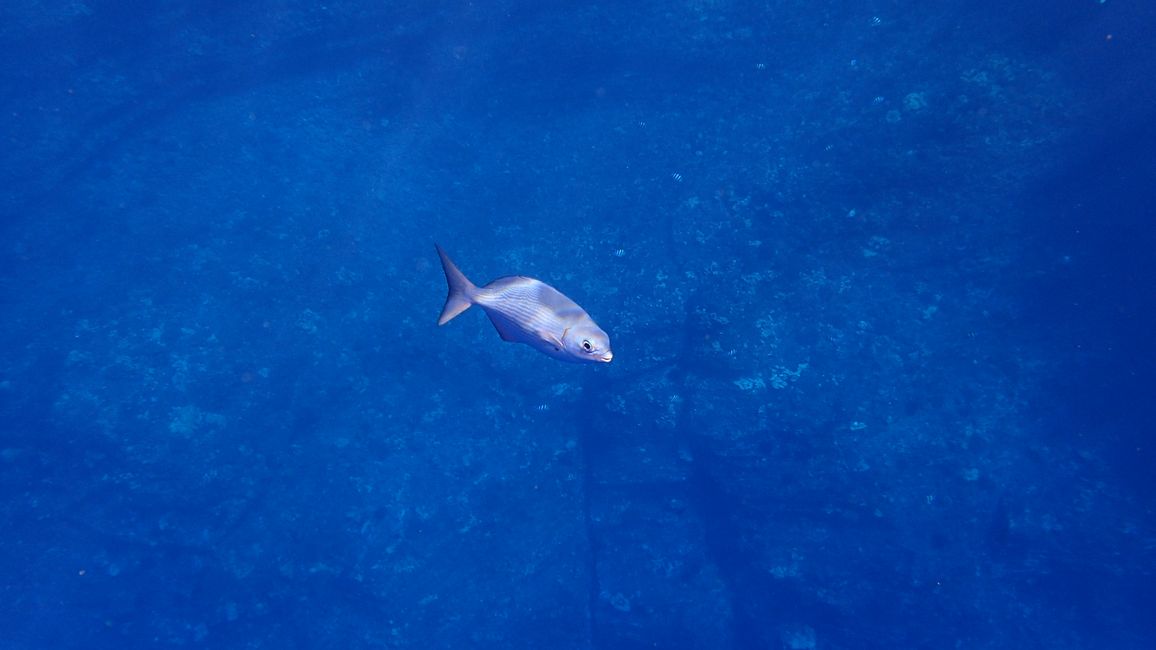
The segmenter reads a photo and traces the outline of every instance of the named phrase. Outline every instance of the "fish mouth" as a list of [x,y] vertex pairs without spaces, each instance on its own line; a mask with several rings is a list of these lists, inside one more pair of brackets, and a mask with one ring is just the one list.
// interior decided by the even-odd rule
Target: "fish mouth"
[[608,351],[607,353],[602,356],[599,360],[600,362],[607,363],[611,362],[613,358],[613,353]]

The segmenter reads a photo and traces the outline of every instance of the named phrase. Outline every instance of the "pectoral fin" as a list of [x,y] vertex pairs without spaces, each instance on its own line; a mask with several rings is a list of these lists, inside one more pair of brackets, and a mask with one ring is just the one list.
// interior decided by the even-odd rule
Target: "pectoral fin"
[[564,347],[564,341],[568,333],[570,328],[566,327],[563,331],[560,337],[555,336],[552,334],[547,334],[546,336],[556,350],[562,350]]

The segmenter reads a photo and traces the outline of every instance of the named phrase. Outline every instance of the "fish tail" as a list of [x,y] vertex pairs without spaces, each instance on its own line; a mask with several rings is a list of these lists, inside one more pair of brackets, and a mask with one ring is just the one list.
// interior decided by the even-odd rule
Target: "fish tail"
[[439,245],[435,245],[441,261],[448,285],[448,295],[437,325],[443,325],[448,322],[467,309],[473,304],[475,295],[478,288],[468,280]]

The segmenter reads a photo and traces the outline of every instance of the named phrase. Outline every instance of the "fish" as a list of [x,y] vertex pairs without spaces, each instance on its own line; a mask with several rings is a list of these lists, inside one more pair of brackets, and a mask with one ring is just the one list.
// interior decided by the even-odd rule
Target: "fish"
[[481,287],[474,285],[456,266],[440,245],[435,244],[448,285],[448,296],[438,321],[439,326],[444,325],[474,305],[482,308],[504,341],[525,344],[553,358],[574,363],[610,363],[613,358],[609,335],[601,329],[584,309],[552,286],[533,278],[522,276],[501,277]]

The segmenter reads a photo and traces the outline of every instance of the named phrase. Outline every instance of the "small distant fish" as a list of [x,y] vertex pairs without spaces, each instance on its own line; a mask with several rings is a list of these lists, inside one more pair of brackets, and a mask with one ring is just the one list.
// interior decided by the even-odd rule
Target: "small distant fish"
[[613,357],[608,336],[581,307],[552,287],[538,280],[522,276],[502,277],[482,287],[475,286],[456,266],[441,247],[435,244],[449,287],[448,297],[437,324],[443,325],[473,305],[478,305],[484,310],[503,340],[527,344],[537,350],[558,359],[571,362],[611,362]]

